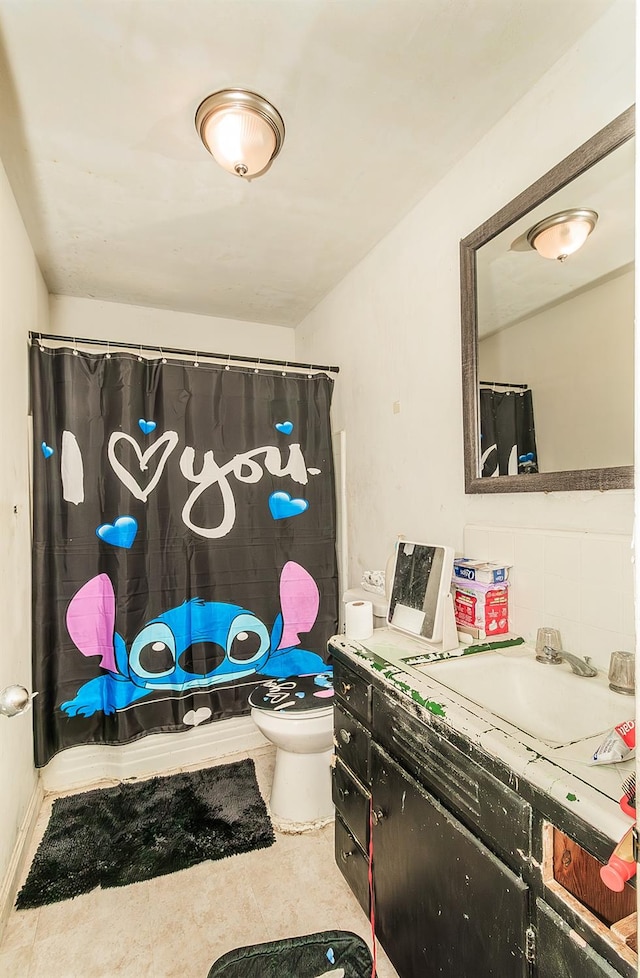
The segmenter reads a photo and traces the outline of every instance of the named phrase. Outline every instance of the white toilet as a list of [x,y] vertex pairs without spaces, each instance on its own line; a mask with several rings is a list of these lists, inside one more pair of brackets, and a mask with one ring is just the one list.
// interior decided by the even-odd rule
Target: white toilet
[[334,811],[331,794],[331,760],[333,752],[333,693],[332,674],[329,668],[326,673],[269,680],[254,689],[249,698],[252,718],[265,738],[276,746],[275,768],[269,805],[274,825],[284,831],[300,831],[305,828],[316,827],[333,819]]

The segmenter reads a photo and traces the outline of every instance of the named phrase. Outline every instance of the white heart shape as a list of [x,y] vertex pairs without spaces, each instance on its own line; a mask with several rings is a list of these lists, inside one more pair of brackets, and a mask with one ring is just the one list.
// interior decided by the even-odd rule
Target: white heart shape
[[[166,461],[178,443],[179,437],[177,433],[173,431],[166,432],[143,453],[138,444],[131,436],[123,432],[113,432],[110,437],[108,445],[108,457],[112,468],[120,480],[131,492],[137,498],[146,502],[148,497],[157,485],[162,475]],[[115,455],[115,445],[122,440],[126,441],[132,446],[137,457],[141,471],[146,471],[151,458],[164,444],[164,449],[159,459],[156,472],[144,490],[121,463]]]
[[207,707],[202,707],[195,711],[193,710],[186,713],[183,718],[183,723],[187,725],[197,726],[209,719],[212,715],[212,711]]

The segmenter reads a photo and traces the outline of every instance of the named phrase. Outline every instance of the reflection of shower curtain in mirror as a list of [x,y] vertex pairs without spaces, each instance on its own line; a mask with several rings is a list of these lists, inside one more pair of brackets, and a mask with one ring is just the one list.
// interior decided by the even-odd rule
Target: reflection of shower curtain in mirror
[[523,474],[538,472],[538,461],[535,437],[532,394],[530,389],[519,391],[497,391],[491,388],[480,388],[480,469],[482,477]]

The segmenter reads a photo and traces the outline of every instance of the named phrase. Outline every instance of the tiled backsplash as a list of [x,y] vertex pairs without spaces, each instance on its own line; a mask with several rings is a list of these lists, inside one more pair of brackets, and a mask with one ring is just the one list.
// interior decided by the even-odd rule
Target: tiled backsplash
[[511,630],[521,635],[529,642],[534,641],[538,627],[545,624],[560,629],[564,648],[581,656],[590,655],[595,666],[607,671],[611,651],[617,649],[635,651],[633,575],[631,539],[626,535],[468,524],[464,532],[464,556],[504,562],[512,565],[509,596]]

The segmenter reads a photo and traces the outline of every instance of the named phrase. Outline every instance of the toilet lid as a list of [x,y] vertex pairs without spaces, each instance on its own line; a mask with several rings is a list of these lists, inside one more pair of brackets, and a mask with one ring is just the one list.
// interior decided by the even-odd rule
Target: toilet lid
[[334,693],[331,670],[324,673],[271,679],[255,687],[249,697],[249,704],[256,709],[287,714],[324,710],[332,707]]

